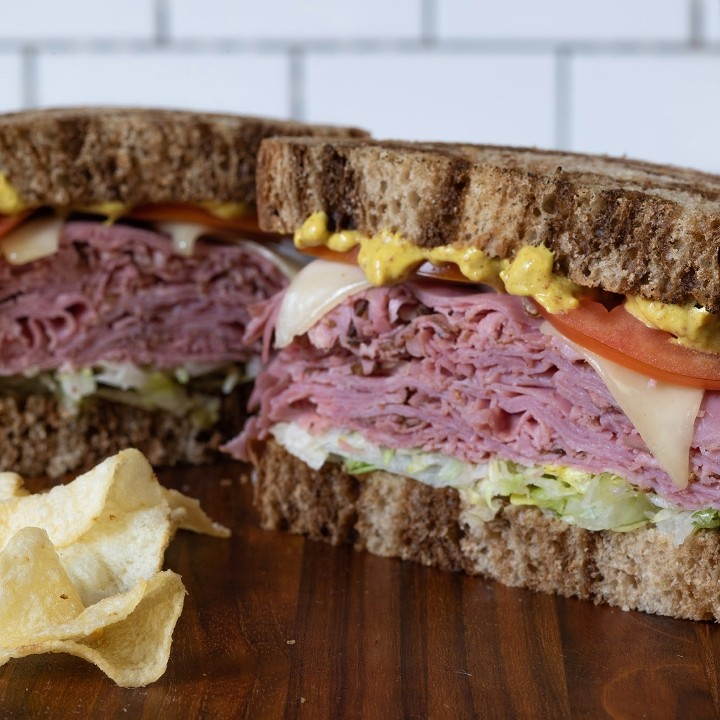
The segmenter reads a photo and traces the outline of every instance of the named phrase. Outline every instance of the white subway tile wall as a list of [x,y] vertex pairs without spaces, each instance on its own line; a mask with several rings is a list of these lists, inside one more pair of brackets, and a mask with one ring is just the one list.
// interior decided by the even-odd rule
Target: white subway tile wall
[[720,56],[681,55],[676,57],[592,57],[578,58],[573,65],[571,76],[573,101],[572,112],[572,145],[587,150],[619,155],[654,156],[671,163],[720,169]]
[[715,142],[720,114],[720,0],[367,0],[265,0],[261,4],[238,0],[125,0],[111,4],[94,0],[24,0],[5,13],[0,28],[0,111],[51,105],[94,104],[156,105],[261,114],[362,125],[378,136],[536,145],[620,154],[720,171],[720,144]]
[[397,54],[384,52],[365,54],[309,54],[305,64],[303,93],[307,120],[364,125],[383,137],[550,146],[554,141],[555,62],[551,53],[515,55],[483,55],[424,52]]
[[12,55],[0,53],[0,112],[2,112],[15,109],[22,104],[23,100],[22,65],[20,56]]
[[289,59],[282,53],[264,54],[202,52],[186,53],[175,51],[149,51],[145,52],[79,53],[40,53],[36,63],[37,105],[44,106],[101,104],[167,107],[285,116],[289,114]]
[[703,16],[699,19],[701,26],[701,36],[704,40],[714,42],[720,42],[720,0],[702,0],[698,11]]
[[556,40],[575,42],[594,40],[634,40],[638,41],[659,40],[682,41],[688,39],[690,28],[690,16],[685,3],[674,0],[604,0],[591,2],[587,0],[501,0],[495,1],[441,0],[438,9],[438,31],[441,38],[472,38]]
[[357,39],[418,38],[421,30],[421,6],[417,0],[318,0],[311,1],[268,0],[258,3],[241,2],[228,0],[169,0],[170,13],[169,20],[170,35],[177,38],[216,38],[254,40],[273,39],[303,41],[320,39],[332,41]]
[[24,0],[3,7],[2,20],[0,24],[0,40],[40,41],[44,40],[135,39],[151,39],[155,33],[155,10],[154,0],[123,0],[119,2],[105,2],[97,0]]

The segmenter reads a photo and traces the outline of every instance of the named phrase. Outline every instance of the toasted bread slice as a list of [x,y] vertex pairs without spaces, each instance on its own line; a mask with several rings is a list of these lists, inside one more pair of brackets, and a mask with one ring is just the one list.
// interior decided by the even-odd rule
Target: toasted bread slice
[[87,470],[111,455],[131,446],[140,449],[154,466],[172,466],[180,464],[204,464],[220,459],[219,448],[224,439],[241,425],[245,415],[246,390],[239,387],[234,393],[223,397],[218,423],[209,428],[200,428],[190,416],[178,416],[163,410],[149,410],[97,397],[86,399],[78,412],[62,406],[52,394],[37,394],[21,397],[6,395],[0,396],[0,468],[13,470],[24,476],[57,478],[67,473]]
[[203,201],[240,202],[253,205],[255,201],[255,176],[256,156],[261,139],[275,135],[365,136],[364,132],[356,129],[309,125],[298,122],[204,113],[150,109],[109,108],[70,108],[66,109],[26,111],[0,115],[0,170],[27,206],[69,206],[119,202],[132,206],[144,203],[187,203]]
[[458,492],[451,488],[434,488],[411,479],[379,471],[356,477],[346,474],[340,465],[326,465],[316,472],[271,440],[254,447],[256,471],[255,498],[263,528],[289,531],[334,544],[347,543],[381,556],[401,558],[448,570],[459,570],[496,579],[504,584],[658,614],[689,619],[720,619],[720,532],[702,530],[677,547],[669,537],[652,528],[623,532],[605,531],[593,532],[565,523],[536,508],[507,505],[489,522],[470,521]]
[[494,257],[511,258],[525,245],[545,245],[554,252],[555,270],[581,285],[677,304],[696,303],[720,313],[720,177],[691,170],[621,159],[520,148],[442,144],[419,144],[356,139],[276,138],[262,142],[258,165],[259,222],[264,230],[290,234],[314,212],[326,212],[332,229],[357,229],[369,234],[385,230],[398,231],[415,245],[427,247],[449,244],[478,246]]

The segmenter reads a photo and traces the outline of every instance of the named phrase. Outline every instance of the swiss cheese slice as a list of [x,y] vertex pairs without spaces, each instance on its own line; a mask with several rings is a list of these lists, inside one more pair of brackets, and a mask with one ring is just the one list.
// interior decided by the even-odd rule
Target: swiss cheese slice
[[9,264],[18,265],[26,264],[35,260],[52,255],[58,251],[60,233],[64,221],[60,218],[40,218],[27,221],[13,230],[0,241],[0,251]]
[[555,330],[547,323],[543,323],[542,330],[547,333],[559,337],[573,347],[593,367],[623,411],[628,417],[658,463],[667,472],[677,489],[683,489],[688,486],[690,467],[689,458],[695,423],[705,390],[655,380],[595,354],[570,341]]
[[284,348],[291,343],[294,337],[304,334],[330,311],[348,297],[372,286],[363,271],[357,266],[316,259],[299,271],[286,289],[279,312],[275,328],[275,347]]

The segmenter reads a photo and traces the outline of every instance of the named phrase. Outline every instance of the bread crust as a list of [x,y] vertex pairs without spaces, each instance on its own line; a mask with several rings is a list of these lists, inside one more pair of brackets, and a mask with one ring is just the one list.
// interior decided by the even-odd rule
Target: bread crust
[[115,201],[133,205],[169,202],[230,201],[254,204],[256,155],[261,140],[272,135],[293,135],[364,136],[358,129],[311,125],[290,121],[182,111],[123,108],[68,108],[64,109],[34,110],[0,115],[0,168],[27,206],[77,206]]
[[25,397],[0,396],[0,469],[10,469],[24,476],[57,478],[67,473],[87,470],[111,455],[131,446],[142,451],[154,466],[171,466],[181,464],[204,464],[220,458],[219,446],[239,428],[245,416],[246,390],[242,388],[223,399],[219,421],[213,428],[201,430],[187,417],[177,417],[166,411],[150,411],[98,398],[87,398],[78,413],[61,407],[54,396],[38,394]]
[[720,531],[700,531],[678,547],[652,527],[625,533],[608,531],[592,532],[563,522],[536,508],[505,505],[491,522],[470,521],[458,492],[450,488],[435,489],[411,479],[380,471],[353,478],[338,465],[327,464],[316,472],[271,440],[254,446],[255,500],[264,529],[285,530],[334,543],[352,543],[356,549],[451,570],[486,576],[509,585],[663,615],[696,620],[720,618]]
[[720,311],[720,177],[692,170],[623,159],[521,148],[432,143],[406,143],[350,139],[274,138],[262,142],[258,163],[258,196],[260,228],[270,232],[291,233],[313,212],[326,211],[332,228],[357,229],[370,234],[391,228],[419,246],[430,247],[442,244],[475,245],[495,257],[512,258],[523,245],[545,245],[554,252],[556,270],[581,285],[678,304],[697,303],[716,313]]

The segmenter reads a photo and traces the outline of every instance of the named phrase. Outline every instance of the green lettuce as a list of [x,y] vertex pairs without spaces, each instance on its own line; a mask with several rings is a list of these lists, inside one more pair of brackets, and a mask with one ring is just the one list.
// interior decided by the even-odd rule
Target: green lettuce
[[614,473],[595,474],[561,466],[529,466],[498,458],[482,464],[467,463],[451,457],[418,449],[391,449],[368,442],[360,433],[337,429],[312,434],[295,423],[279,423],[270,430],[278,442],[313,468],[318,469],[327,461],[341,462],[349,473],[358,475],[380,470],[410,477],[435,487],[455,487],[465,502],[465,518],[469,523],[490,521],[506,501],[517,506],[535,506],[571,524],[593,531],[606,530],[626,532],[651,524],[679,544],[696,529],[720,528],[720,509],[686,510],[651,492],[644,492]]
[[711,508],[707,508],[692,513],[692,522],[694,527],[700,529],[715,529],[720,528],[720,509]]
[[79,412],[85,399],[96,397],[152,411],[161,409],[178,417],[189,417],[194,426],[200,429],[212,427],[219,418],[221,402],[219,396],[230,393],[240,383],[247,379],[242,367],[234,364],[203,367],[187,367],[169,371],[136,366],[129,363],[106,363],[90,368],[41,372],[28,376],[15,376],[0,379],[0,391],[20,395],[43,393],[53,393],[65,409],[74,413]]
[[356,460],[348,458],[344,458],[343,463],[345,471],[353,475],[361,475],[376,471],[379,469],[376,465],[360,460]]

